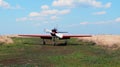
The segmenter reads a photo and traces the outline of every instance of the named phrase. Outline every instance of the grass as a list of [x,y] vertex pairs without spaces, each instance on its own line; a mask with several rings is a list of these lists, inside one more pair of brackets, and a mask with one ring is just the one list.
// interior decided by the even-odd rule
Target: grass
[[82,42],[84,41],[78,42],[80,40],[74,39],[70,39],[67,46],[52,46],[51,44],[43,45],[42,44],[40,41],[42,40],[38,38],[14,38],[12,39],[16,42],[14,44],[6,45],[1,45],[0,48],[0,67],[8,66],[9,67],[120,67],[120,49],[112,51],[113,50],[107,50],[102,48],[98,46],[94,46],[94,43],[90,42]]

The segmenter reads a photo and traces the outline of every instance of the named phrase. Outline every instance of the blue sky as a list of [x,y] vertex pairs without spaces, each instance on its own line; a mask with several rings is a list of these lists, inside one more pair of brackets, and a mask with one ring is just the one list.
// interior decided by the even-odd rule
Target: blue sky
[[66,31],[70,33],[77,34],[120,34],[120,30],[119,32],[120,26],[120,7],[119,9],[120,4],[120,0],[0,0],[0,34],[39,34],[44,33],[44,29],[51,29],[55,27],[56,27],[61,31]]

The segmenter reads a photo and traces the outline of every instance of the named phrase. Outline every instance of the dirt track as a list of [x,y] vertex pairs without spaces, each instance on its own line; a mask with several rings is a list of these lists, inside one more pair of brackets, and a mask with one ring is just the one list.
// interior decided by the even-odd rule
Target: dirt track
[[[40,61],[42,62],[39,62],[41,65],[42,63],[44,64],[48,63],[51,63],[45,59],[42,59],[43,56],[55,56],[59,55],[57,56],[62,55],[67,55],[71,54],[76,50],[72,48],[74,47],[70,46],[67,47],[63,46],[50,46],[44,45],[46,46],[42,45],[43,46],[37,45],[33,45],[34,46],[30,48],[32,48],[32,50],[28,48],[30,47],[25,47],[29,49],[25,49],[21,47],[21,48],[24,50],[20,51],[19,55],[15,55],[17,56],[11,58],[7,58],[4,60],[0,60],[0,64],[7,66],[8,64],[8,66],[12,64],[34,64],[34,62],[37,62],[38,63],[39,60]],[[16,50],[21,50],[16,48],[15,50],[18,49]],[[24,52],[26,53],[28,54],[24,54]],[[40,57],[38,60],[39,55]],[[15,52],[14,54],[16,54]],[[34,57],[35,56],[37,57]],[[43,62],[44,62],[46,63],[44,63]]]

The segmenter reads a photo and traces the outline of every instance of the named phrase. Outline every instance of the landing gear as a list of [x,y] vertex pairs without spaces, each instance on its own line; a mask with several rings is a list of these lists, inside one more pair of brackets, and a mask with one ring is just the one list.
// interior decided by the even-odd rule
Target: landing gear
[[[52,42],[49,43],[52,43],[54,47],[55,46],[57,45],[57,37],[55,36],[53,37],[52,38]],[[68,43],[68,39],[60,39],[58,40],[63,40],[65,41],[61,44],[63,45],[67,45]],[[46,45],[47,42],[50,42],[48,40],[46,43],[46,41],[43,37],[42,39],[42,44],[45,45]],[[58,45],[61,45],[59,41]]]
[[66,39],[64,44],[67,45],[67,39]]
[[53,45],[56,46],[56,37],[52,37]]
[[[52,37],[52,42],[55,47],[56,45],[56,37]],[[44,45],[46,45],[45,39],[42,39],[43,46]]]
[[47,44],[46,43],[44,38],[43,41],[43,45]]

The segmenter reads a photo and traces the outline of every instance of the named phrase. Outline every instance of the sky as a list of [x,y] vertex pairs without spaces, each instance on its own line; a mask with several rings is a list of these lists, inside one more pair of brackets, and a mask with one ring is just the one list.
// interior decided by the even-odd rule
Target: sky
[[120,30],[119,32],[120,26],[120,7],[119,9],[120,4],[120,0],[0,0],[0,34],[38,34],[45,33],[44,30],[45,29],[51,29],[55,27],[56,28],[60,31],[66,31],[72,34],[120,34]]

